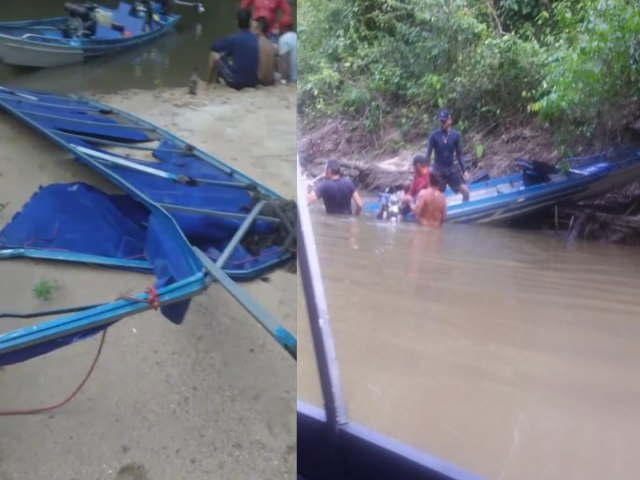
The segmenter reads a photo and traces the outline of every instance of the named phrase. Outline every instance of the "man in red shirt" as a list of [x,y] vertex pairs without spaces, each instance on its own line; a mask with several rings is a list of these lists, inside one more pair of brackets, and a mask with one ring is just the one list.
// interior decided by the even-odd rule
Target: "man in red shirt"
[[423,154],[418,154],[413,157],[414,178],[410,188],[405,193],[401,201],[402,205],[401,210],[408,210],[413,203],[414,199],[423,188],[427,188],[429,185],[429,175],[431,170],[428,166],[427,158]]
[[[268,21],[270,34],[278,35],[280,31],[280,24],[288,22],[291,23],[291,10],[287,0],[242,0],[240,7],[243,8],[252,8],[253,13],[252,18],[255,20],[261,17],[265,17]],[[282,10],[282,17],[277,21],[276,19],[278,10]]]

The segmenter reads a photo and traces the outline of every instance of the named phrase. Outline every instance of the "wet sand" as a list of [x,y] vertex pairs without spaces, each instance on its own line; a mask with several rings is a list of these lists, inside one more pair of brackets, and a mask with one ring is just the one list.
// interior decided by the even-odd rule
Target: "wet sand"
[[[296,364],[221,286],[214,285],[195,299],[183,324],[177,327],[153,311],[125,319],[109,329],[102,356],[89,382],[71,403],[48,414],[0,418],[0,480],[98,479],[141,480],[275,478],[295,478],[295,432]],[[290,198],[295,196],[295,87],[284,87],[236,92],[218,86],[208,90],[201,87],[197,96],[190,96],[185,89],[127,92],[95,98],[156,123]],[[123,293],[140,291],[153,280],[149,276],[96,268],[22,260],[0,261],[0,310],[25,312],[113,299]],[[110,186],[86,168],[70,160],[67,154],[2,112],[0,120],[0,203],[8,204],[0,214],[0,224],[5,225],[41,185],[81,180],[111,190]],[[99,341],[93,338],[28,362],[0,369],[0,410],[37,407],[59,402],[75,388],[89,367]],[[269,275],[269,282],[243,283],[245,289],[296,334],[296,276],[279,270]],[[36,299],[31,290],[35,282],[45,279],[55,280],[58,286],[49,302]],[[30,322],[0,318],[0,333]]]

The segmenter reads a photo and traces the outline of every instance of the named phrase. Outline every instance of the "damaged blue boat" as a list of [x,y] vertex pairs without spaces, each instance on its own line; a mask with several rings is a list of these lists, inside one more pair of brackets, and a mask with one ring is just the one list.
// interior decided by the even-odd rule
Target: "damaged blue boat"
[[93,169],[126,193],[108,194],[86,183],[55,184],[41,187],[0,232],[0,259],[31,258],[95,265],[155,274],[156,281],[151,290],[128,299],[119,299],[25,328],[0,334],[0,366],[26,360],[95,334],[123,318],[153,307],[156,298],[164,316],[174,323],[182,323],[191,299],[214,281],[220,282],[276,340],[291,356],[296,357],[296,339],[238,286],[237,281],[254,279],[295,259],[296,235],[295,228],[296,204],[206,153],[152,124],[125,112],[81,96],[0,87],[0,107],[33,128],[70,153],[74,159]]

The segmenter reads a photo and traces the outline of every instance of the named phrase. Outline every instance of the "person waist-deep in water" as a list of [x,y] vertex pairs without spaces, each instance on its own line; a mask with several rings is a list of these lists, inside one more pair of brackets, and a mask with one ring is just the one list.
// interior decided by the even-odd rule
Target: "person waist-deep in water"
[[258,44],[258,37],[250,30],[251,16],[251,11],[242,7],[237,12],[237,24],[240,31],[216,41],[211,44],[211,51],[209,59],[209,73],[208,84],[211,84],[214,79],[219,82],[220,77],[229,87],[239,90],[243,88],[255,87],[258,82],[259,49]]
[[415,204],[412,208],[417,223],[433,228],[440,228],[446,218],[447,210],[446,198],[440,190],[440,180],[437,172],[431,171],[429,175],[429,185],[418,193]]
[[297,80],[297,35],[295,31],[294,32],[292,22],[283,20],[281,22],[282,34],[278,40],[279,68],[281,76],[281,81],[283,84],[290,83],[295,83]]
[[258,79],[258,83],[264,86],[270,86],[275,85],[275,76],[277,57],[277,46],[266,37],[269,25],[266,17],[258,17],[254,23],[254,32],[258,37],[259,59],[257,74]]
[[[455,193],[461,193],[464,201],[469,201],[469,190],[466,184],[466,178],[467,176],[462,152],[461,139],[460,135],[455,129],[451,128],[452,121],[450,113],[447,109],[443,109],[439,113],[440,128],[436,129],[430,134],[426,155],[427,160],[430,165],[431,153],[434,152],[435,158],[433,166],[433,171],[437,173],[440,180],[440,191],[444,192],[448,184]],[[456,156],[457,164],[453,161]]]
[[353,182],[350,178],[342,176],[340,166],[338,162],[334,160],[328,160],[325,172],[325,179],[318,184],[308,196],[308,205],[320,200],[324,201],[325,210],[327,214],[341,214],[352,215],[352,202],[356,204],[355,215],[360,215],[362,208],[362,201]]
[[412,163],[414,174],[414,178],[411,185],[406,191],[401,201],[401,212],[405,214],[409,213],[411,209],[411,205],[418,194],[422,189],[428,187],[429,183],[429,174],[431,170],[428,165],[427,159],[423,154],[418,154],[414,156]]

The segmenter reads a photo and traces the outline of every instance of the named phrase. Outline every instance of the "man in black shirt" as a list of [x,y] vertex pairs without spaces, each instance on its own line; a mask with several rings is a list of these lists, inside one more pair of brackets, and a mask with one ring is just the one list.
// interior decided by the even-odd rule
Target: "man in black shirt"
[[355,215],[360,215],[362,208],[362,201],[353,182],[350,178],[341,175],[340,164],[334,160],[329,160],[326,167],[325,178],[320,184],[318,184],[308,196],[308,204],[312,204],[319,200],[323,200],[325,208],[326,214],[334,214],[353,215],[351,201],[356,204]]
[[[469,200],[469,190],[466,184],[466,174],[462,151],[460,135],[455,129],[451,128],[451,115],[447,109],[443,109],[439,113],[438,117],[441,123],[441,127],[432,132],[429,138],[426,156],[430,164],[432,150],[435,154],[433,169],[441,180],[439,189],[444,192],[448,184],[455,193],[462,193],[464,202]],[[456,155],[457,165],[453,162]]]

